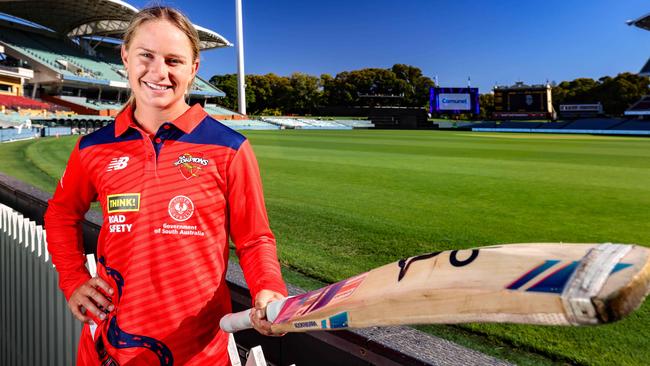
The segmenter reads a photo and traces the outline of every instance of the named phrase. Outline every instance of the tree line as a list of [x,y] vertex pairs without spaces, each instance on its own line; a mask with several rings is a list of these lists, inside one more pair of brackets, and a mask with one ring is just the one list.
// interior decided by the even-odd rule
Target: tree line
[[607,76],[602,77],[597,80],[586,78],[579,78],[572,81],[565,81],[553,86],[552,93],[553,103],[557,111],[560,104],[572,104],[593,103],[600,102],[603,106],[605,113],[614,116],[619,116],[634,103],[639,100],[642,96],[649,94],[650,78],[626,72],[613,77]]
[[[328,74],[323,74],[319,77],[297,72],[287,76],[281,76],[271,73],[263,75],[246,75],[246,88],[247,110],[249,114],[265,114],[269,115],[290,114],[315,114],[319,107],[338,106],[350,107],[357,106],[383,105],[411,107],[422,107],[427,105],[429,96],[429,88],[435,84],[429,77],[423,75],[419,68],[402,64],[396,64],[389,69],[373,68],[342,72],[333,77]],[[226,96],[219,101],[223,106],[233,109],[237,108],[237,74],[227,74],[223,75],[214,75],[209,82],[225,92]]]
[[[263,75],[246,75],[247,110],[249,114],[279,115],[294,114],[300,115],[317,113],[319,107],[385,106],[422,107],[428,108],[430,87],[434,86],[433,80],[423,74],[419,68],[403,64],[395,64],[390,69],[372,68],[341,72],[334,76],[323,74],[319,77],[298,72],[287,76],[281,76],[271,73]],[[630,73],[621,73],[614,77],[605,76],[598,79],[582,78],[552,84],[552,98],[555,109],[559,110],[559,104],[601,103],[606,113],[613,116],[620,116],[632,104],[645,95],[649,94],[650,78]],[[226,93],[226,97],[220,99],[219,103],[228,108],[237,109],[237,74],[213,75],[209,82]],[[494,99],[491,93],[480,94],[481,113],[480,118],[489,118],[494,110]]]

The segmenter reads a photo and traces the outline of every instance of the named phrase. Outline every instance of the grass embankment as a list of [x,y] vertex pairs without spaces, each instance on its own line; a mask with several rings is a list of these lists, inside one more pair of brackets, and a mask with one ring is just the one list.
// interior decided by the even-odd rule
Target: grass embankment
[[[588,136],[509,134],[487,134],[427,131],[265,131],[245,132],[252,142],[260,164],[271,223],[278,239],[280,259],[285,267],[325,282],[332,282],[404,257],[439,250],[456,249],[501,243],[532,242],[612,242],[650,244],[650,139]],[[573,328],[505,325],[426,326],[422,329],[521,364],[545,364],[553,361],[597,365],[638,365],[650,363],[650,306],[646,304],[629,318],[619,323],[592,328]],[[53,191],[55,178],[60,175],[75,139],[61,138],[8,144],[0,146],[0,170]],[[542,354],[539,358],[526,352]]]

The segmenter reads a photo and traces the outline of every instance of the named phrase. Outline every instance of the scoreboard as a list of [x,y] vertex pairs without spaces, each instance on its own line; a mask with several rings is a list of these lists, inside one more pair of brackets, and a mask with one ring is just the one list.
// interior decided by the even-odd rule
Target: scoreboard
[[494,118],[525,119],[546,118],[551,119],[555,116],[552,104],[551,90],[550,86],[528,86],[521,84],[517,84],[512,87],[495,87],[494,92]]

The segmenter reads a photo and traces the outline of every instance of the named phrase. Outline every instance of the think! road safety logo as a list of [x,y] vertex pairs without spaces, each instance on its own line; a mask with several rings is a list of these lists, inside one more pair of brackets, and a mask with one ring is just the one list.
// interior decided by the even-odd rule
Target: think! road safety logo
[[185,179],[190,179],[198,176],[203,167],[208,165],[209,161],[208,159],[204,159],[201,154],[193,153],[184,153],[183,155],[179,156],[177,160],[173,165],[178,167],[180,172]]
[[188,220],[192,216],[194,211],[194,207],[193,202],[189,198],[185,196],[180,195],[171,199],[168,206],[168,212],[171,218],[177,221],[182,222]]
[[130,212],[139,211],[140,205],[140,193],[127,193],[123,194],[115,194],[107,196],[107,213]]

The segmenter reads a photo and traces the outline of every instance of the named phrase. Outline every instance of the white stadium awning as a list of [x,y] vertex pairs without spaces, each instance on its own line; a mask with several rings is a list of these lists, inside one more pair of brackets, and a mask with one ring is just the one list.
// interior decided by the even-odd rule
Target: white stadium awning
[[634,20],[630,20],[626,23],[631,26],[636,26],[643,29],[648,30],[650,30],[650,13],[648,13]]

